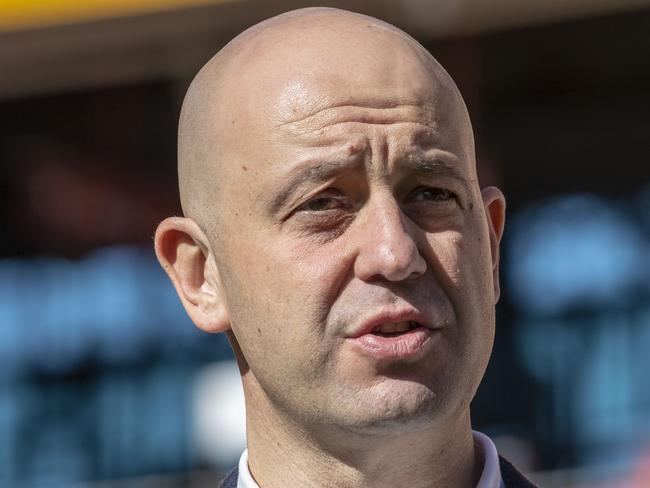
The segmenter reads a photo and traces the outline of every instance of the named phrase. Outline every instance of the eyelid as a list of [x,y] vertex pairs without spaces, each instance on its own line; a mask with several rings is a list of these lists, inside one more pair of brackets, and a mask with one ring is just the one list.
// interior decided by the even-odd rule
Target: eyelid
[[314,188],[312,188],[305,192],[300,194],[296,194],[293,198],[285,203],[282,219],[283,221],[291,217],[297,210],[301,206],[310,200],[327,191],[333,183],[333,179],[321,184]]
[[325,190],[315,193],[302,201],[302,202],[295,206],[291,213],[292,214],[296,213],[300,211],[315,212],[324,212],[336,209],[329,209],[318,211],[314,210],[304,209],[305,206],[314,201],[321,199],[329,199],[341,202],[347,207],[344,202],[345,198],[344,194],[339,190],[335,188],[326,188]]
[[457,198],[458,194],[454,190],[440,186],[425,185],[421,185],[416,187],[407,194],[407,199],[413,195],[419,193],[423,191],[436,191],[445,192],[449,194],[450,198]]
[[[405,200],[405,204],[414,204],[412,205],[422,204],[426,205],[428,203],[432,205],[436,204],[440,206],[443,205],[455,204],[460,210],[466,210],[466,198],[463,193],[450,188],[446,186],[440,186],[422,185],[413,189],[407,196]],[[417,200],[413,199],[413,194],[422,190],[441,190],[449,193],[449,198],[437,201]]]
[[307,207],[314,202],[321,200],[326,200],[337,201],[333,198],[319,196],[306,201],[306,202],[302,203],[298,208],[297,206],[296,212],[300,212],[304,211],[309,212],[319,212],[317,213],[333,210],[332,208],[325,208],[321,210],[317,210],[308,208]]

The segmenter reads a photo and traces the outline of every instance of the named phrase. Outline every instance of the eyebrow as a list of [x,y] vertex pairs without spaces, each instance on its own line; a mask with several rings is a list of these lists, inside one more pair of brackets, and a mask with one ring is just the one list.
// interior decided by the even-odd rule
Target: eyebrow
[[472,189],[471,185],[475,180],[468,177],[458,170],[458,164],[452,164],[444,158],[436,157],[431,158],[425,157],[408,158],[401,162],[401,166],[417,174],[426,175],[430,175],[447,176],[456,180],[461,184],[466,191],[471,193]]

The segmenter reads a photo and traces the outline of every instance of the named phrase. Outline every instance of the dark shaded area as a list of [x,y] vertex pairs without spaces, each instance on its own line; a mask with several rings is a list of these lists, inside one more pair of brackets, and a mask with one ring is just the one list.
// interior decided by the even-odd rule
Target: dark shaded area
[[78,257],[95,248],[113,244],[149,244],[156,223],[167,215],[180,213],[177,192],[175,150],[177,108],[171,81],[143,85],[111,88],[104,90],[5,102],[1,106],[3,116],[0,120],[0,177],[3,182],[1,224],[7,238],[2,239],[0,254],[7,255],[51,254],[68,257]]
[[650,173],[647,161],[650,99],[650,11],[586,20],[491,35],[481,39],[482,125],[483,138],[501,167],[510,204],[516,207],[548,195],[580,191],[592,191],[612,196],[629,195],[648,180]]

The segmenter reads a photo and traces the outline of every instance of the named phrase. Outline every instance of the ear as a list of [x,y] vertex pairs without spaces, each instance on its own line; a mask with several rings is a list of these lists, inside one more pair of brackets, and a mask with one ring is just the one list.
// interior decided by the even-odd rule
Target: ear
[[215,260],[207,238],[195,221],[189,218],[171,217],[160,223],[155,233],[155,249],[158,260],[172,282],[185,309],[193,322],[202,330],[212,333],[224,332],[230,329],[230,321]]
[[494,292],[495,304],[498,300],[500,295],[499,268],[499,248],[504,229],[505,219],[505,211],[506,205],[505,198],[501,191],[495,187],[487,187],[482,190],[482,198],[487,220],[489,234],[493,273]]

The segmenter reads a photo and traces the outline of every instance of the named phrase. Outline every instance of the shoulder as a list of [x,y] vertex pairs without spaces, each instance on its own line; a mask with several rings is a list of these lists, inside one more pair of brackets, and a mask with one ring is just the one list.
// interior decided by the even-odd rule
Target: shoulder
[[499,461],[501,474],[505,487],[506,488],[536,488],[536,486],[521,473],[507,460],[501,456],[499,456]]
[[220,483],[218,486],[220,488],[237,488],[238,478],[238,468],[236,467],[232,469]]

